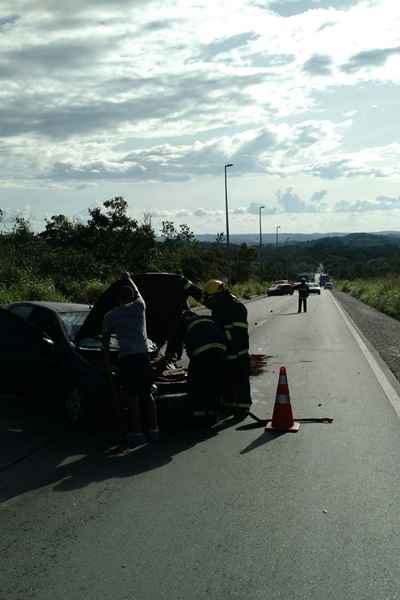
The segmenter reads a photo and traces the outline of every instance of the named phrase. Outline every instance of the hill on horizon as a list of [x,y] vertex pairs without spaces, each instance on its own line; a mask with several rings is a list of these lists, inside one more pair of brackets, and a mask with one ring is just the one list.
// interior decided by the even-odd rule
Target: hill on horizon
[[[400,238],[400,231],[384,231],[380,232],[358,232],[348,233],[340,232],[318,233],[279,233],[278,240],[279,245],[315,241],[324,239],[339,238],[347,238],[354,241],[358,240],[359,243],[366,242],[370,236],[377,238]],[[259,233],[250,233],[248,234],[230,234],[230,242],[233,244],[241,244],[245,243],[249,245],[259,245]],[[198,234],[194,236],[199,242],[213,243],[216,239],[216,235],[212,234]],[[270,233],[266,233],[262,235],[263,245],[276,244],[276,234]]]

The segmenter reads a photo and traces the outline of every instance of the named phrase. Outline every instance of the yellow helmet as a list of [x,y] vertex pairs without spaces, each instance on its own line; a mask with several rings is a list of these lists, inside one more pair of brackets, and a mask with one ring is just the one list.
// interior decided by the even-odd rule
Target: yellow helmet
[[212,279],[207,282],[204,287],[204,294],[207,296],[213,296],[218,293],[224,291],[225,287],[225,285],[223,281]]

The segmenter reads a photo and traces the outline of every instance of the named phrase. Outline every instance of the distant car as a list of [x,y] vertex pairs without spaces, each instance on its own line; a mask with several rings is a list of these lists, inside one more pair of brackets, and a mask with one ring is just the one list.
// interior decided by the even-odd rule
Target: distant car
[[273,296],[292,295],[294,292],[294,285],[287,280],[278,280],[280,281],[273,282],[271,286],[267,291],[267,296]]
[[321,287],[325,287],[325,285],[329,280],[329,275],[328,275],[324,273],[320,273],[319,278],[319,284]]
[[324,285],[324,289],[329,289],[329,290],[333,289],[333,283],[328,281]]
[[[320,295],[321,293],[321,289],[319,285],[317,283],[309,281],[305,282],[309,289],[309,293],[311,294],[315,294]],[[296,291],[298,288],[302,283],[303,282],[296,282],[293,287]]]
[[311,294],[315,294],[320,295],[321,293],[321,289],[319,285],[315,283],[309,282],[307,284],[309,288],[309,293]]

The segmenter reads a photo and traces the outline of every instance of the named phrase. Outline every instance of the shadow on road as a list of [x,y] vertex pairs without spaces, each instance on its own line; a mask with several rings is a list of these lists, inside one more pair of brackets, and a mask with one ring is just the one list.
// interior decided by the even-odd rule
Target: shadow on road
[[[240,453],[242,455],[246,454],[260,447],[261,446],[266,444],[286,434],[286,432],[269,432],[263,431],[263,433],[256,439],[251,442],[247,447],[243,449]],[[261,425],[255,424],[259,427]]]
[[175,455],[217,435],[220,431],[238,424],[238,419],[227,419],[212,427],[192,427],[184,429],[165,431],[160,442],[131,449],[124,444],[116,443],[116,436],[103,433],[84,432],[76,433],[55,431],[52,436],[41,448],[3,472],[0,482],[0,503],[27,492],[47,486],[58,492],[67,492],[85,487],[89,484],[117,478],[132,477],[145,472],[162,467],[172,461]]
[[17,463],[36,452],[50,441],[52,437],[52,428],[45,417],[35,414],[34,409],[32,405],[22,405],[17,403],[14,398],[2,396],[0,400],[0,473],[7,470],[10,466]]
[[250,430],[257,429],[264,427],[266,423],[261,421],[257,422],[251,422],[236,428],[237,431],[246,431]]

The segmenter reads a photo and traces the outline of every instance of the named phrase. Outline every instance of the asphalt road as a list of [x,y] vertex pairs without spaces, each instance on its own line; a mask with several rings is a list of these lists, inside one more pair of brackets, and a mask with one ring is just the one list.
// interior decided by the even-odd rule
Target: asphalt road
[[[127,453],[116,451],[102,438],[55,434],[42,449],[0,473],[0,600],[88,599],[93,600],[223,599],[386,600],[399,598],[400,579],[399,492],[400,423],[396,412],[384,391],[385,375],[374,363],[373,354],[366,358],[335,303],[330,291],[310,298],[308,314],[296,314],[296,297],[262,299],[248,305],[252,330],[252,350],[270,355],[267,372],[253,380],[254,410],[260,417],[271,416],[280,365],[287,367],[293,409],[297,417],[333,416],[334,424],[303,424],[297,434],[267,434],[250,420],[237,426],[229,422],[210,430],[176,433],[156,446],[143,447]],[[391,398],[396,401],[396,385]]]

